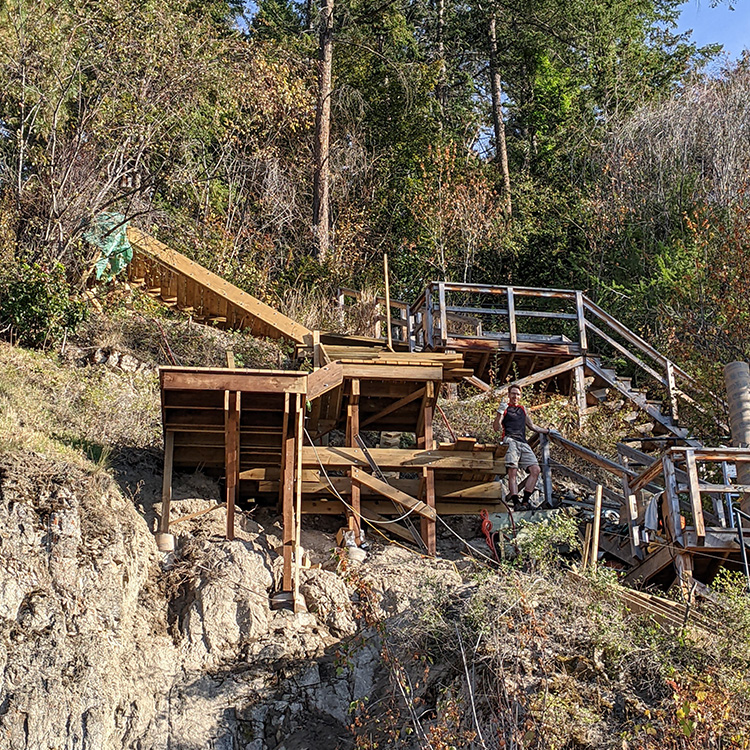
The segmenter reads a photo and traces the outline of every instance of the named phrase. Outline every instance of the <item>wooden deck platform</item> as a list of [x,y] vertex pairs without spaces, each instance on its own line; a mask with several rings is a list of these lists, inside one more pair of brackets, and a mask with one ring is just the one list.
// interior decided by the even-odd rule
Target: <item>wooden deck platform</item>
[[[499,511],[503,492],[496,477],[505,473],[504,446],[479,445],[472,439],[461,438],[456,443],[436,446],[433,436],[433,414],[440,384],[463,363],[454,355],[430,354],[391,362],[390,355],[326,363],[312,372],[168,367],[159,369],[165,442],[165,463],[160,532],[169,533],[172,471],[176,469],[205,471],[224,479],[227,511],[227,538],[233,538],[235,508],[237,501],[278,503],[283,516],[284,591],[294,594],[301,555],[299,546],[301,519],[305,513],[343,514],[356,539],[366,520],[376,520],[395,535],[414,540],[410,530],[392,519],[408,514],[419,521],[419,540],[429,554],[435,554],[437,514],[477,513],[483,508]],[[417,444],[410,448],[370,449],[366,455],[356,442],[361,431],[397,431],[415,434]],[[324,445],[325,437],[336,427],[346,435],[344,447]]]

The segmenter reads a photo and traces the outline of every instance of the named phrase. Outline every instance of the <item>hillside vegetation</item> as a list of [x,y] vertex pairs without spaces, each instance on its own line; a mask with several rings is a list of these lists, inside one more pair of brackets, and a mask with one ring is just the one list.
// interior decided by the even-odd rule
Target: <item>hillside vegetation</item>
[[[690,360],[710,378],[716,363],[749,355],[744,288],[747,284],[747,104],[750,86],[746,59],[719,66],[718,46],[700,48],[674,29],[678,0],[570,2],[437,3],[291,3],[269,0],[254,5],[232,0],[136,2],[63,0],[21,1],[0,5],[0,244],[4,290],[50,273],[75,290],[88,280],[98,251],[83,240],[94,218],[105,212],[136,223],[272,304],[314,288],[325,292],[339,285],[382,288],[382,253],[390,253],[394,294],[411,301],[427,279],[581,288],[680,362]],[[324,51],[331,59],[331,90],[317,75]],[[60,335],[78,319],[70,309],[55,331]],[[0,317],[14,325],[13,302],[4,300]],[[321,247],[323,201],[327,213],[328,245]]]
[[[750,607],[741,577],[720,575],[698,622],[670,629],[624,608],[612,570],[578,575],[578,521],[562,511],[524,529],[499,567],[483,556],[484,540],[471,518],[460,528],[473,550],[442,528],[435,560],[376,535],[364,564],[352,566],[334,550],[338,520],[309,519],[300,540],[313,566],[301,572],[300,591],[308,612],[270,611],[269,595],[280,588],[282,528],[273,508],[240,507],[235,541],[224,540],[224,509],[178,524],[176,553],[159,554],[153,536],[161,490],[162,442],[157,365],[221,366],[231,349],[238,367],[296,367],[289,345],[198,325],[96,270],[104,226],[136,225],[311,328],[341,329],[331,303],[338,285],[365,290],[368,300],[383,290],[383,255],[389,255],[392,295],[412,302],[427,280],[579,288],[717,391],[723,363],[750,358],[750,195],[750,57],[723,63],[718,46],[698,47],[675,27],[679,0],[491,0],[487,2],[220,0],[0,0],[0,747],[15,750],[318,750],[454,750],[747,750],[750,746]],[[538,405],[542,419],[607,453],[626,428],[618,407],[606,404],[579,434],[576,415],[562,396]],[[189,516],[222,496],[218,484],[198,472],[175,479],[173,513]],[[484,397],[445,405],[453,425],[486,440],[493,404]],[[348,332],[363,333],[371,309],[347,322]]]

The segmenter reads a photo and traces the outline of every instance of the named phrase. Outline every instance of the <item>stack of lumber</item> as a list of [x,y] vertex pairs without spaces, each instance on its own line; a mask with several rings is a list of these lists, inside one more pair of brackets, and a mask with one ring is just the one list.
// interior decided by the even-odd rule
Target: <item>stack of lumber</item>
[[366,346],[358,345],[348,346],[324,344],[320,344],[320,348],[323,362],[332,362],[337,361],[343,364],[382,364],[396,367],[411,366],[422,364],[439,365],[443,368],[444,380],[448,382],[457,382],[466,377],[473,375],[473,370],[464,367],[463,356],[459,353],[423,352],[393,352],[382,346]]

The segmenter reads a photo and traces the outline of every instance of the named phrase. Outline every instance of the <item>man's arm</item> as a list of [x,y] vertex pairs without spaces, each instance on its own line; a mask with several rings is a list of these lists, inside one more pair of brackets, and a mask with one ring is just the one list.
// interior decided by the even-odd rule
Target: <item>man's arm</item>
[[493,430],[496,432],[501,432],[502,428],[501,421],[505,412],[507,408],[507,403],[502,401],[498,408],[497,407],[495,418],[493,422]]

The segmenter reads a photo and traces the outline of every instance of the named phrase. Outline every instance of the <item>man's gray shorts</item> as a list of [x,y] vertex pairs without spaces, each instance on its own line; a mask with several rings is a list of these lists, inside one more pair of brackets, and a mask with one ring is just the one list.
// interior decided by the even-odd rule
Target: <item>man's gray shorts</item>
[[503,442],[508,446],[505,458],[505,464],[507,468],[519,468],[526,469],[531,466],[539,464],[533,451],[526,442],[506,437]]

